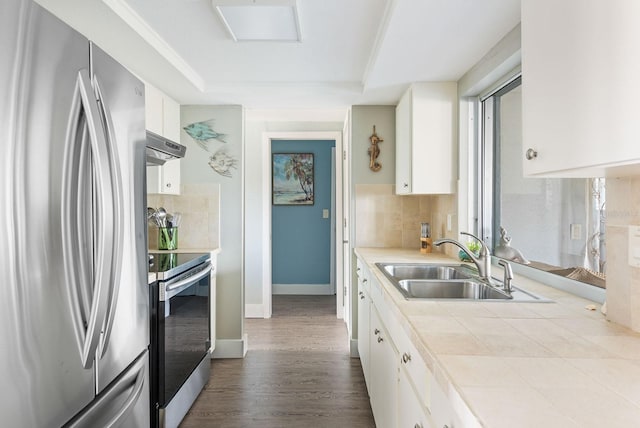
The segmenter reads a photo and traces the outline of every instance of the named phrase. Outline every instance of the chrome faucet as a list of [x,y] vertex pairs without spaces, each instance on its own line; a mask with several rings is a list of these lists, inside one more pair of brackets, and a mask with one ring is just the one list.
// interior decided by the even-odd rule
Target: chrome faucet
[[491,257],[489,249],[485,243],[479,237],[467,232],[460,232],[460,234],[469,236],[477,240],[481,245],[479,256],[477,256],[464,245],[455,240],[446,238],[434,242],[434,246],[439,246],[445,243],[453,244],[457,246],[466,253],[473,262],[477,268],[480,278],[486,281],[491,281]]

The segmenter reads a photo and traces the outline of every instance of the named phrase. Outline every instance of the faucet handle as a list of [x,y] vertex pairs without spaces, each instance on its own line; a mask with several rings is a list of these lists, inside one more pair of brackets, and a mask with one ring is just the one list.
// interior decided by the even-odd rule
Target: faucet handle
[[503,287],[506,292],[511,293],[512,291],[512,287],[511,282],[513,278],[513,273],[512,268],[509,262],[503,259],[498,260],[498,264],[504,268],[504,272]]

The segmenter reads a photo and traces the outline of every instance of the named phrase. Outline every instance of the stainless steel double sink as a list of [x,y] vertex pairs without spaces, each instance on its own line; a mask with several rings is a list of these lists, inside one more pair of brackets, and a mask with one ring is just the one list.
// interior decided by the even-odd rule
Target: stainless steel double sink
[[466,265],[416,264],[392,263],[375,263],[378,268],[404,296],[407,299],[452,299],[515,302],[549,302],[550,300],[544,298],[514,287],[511,293],[504,291],[499,281],[492,278],[490,282],[481,280],[474,269]]

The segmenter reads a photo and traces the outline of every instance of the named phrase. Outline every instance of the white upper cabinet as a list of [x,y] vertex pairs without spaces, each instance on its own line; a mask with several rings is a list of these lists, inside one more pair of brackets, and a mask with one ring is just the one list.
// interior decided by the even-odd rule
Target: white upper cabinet
[[522,0],[523,159],[525,175],[554,176],[602,176],[618,165],[640,164],[640,54],[640,2],[636,0],[596,1],[572,0]]
[[396,194],[446,194],[455,192],[457,177],[455,165],[455,156],[457,144],[457,84],[453,82],[425,82],[413,84],[402,97],[396,109]]
[[[176,142],[180,142],[180,105],[176,102],[149,84],[145,84],[145,95],[146,129],[159,135]],[[176,195],[180,194],[180,160],[169,160],[163,166],[147,166],[147,193],[154,194],[172,194]]]

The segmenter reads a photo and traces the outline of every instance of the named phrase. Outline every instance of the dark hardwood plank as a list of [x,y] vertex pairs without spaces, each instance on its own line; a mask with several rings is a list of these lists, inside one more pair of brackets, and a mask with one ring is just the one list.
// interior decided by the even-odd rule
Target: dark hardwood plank
[[267,319],[245,319],[245,330],[249,336],[249,350],[245,359],[212,360],[212,377],[179,427],[184,428],[218,427],[223,428],[259,427],[264,428],[313,426],[332,428],[345,427],[364,428],[375,427],[359,359],[350,359],[347,333],[344,323],[335,317],[335,296],[273,296],[273,318]]

